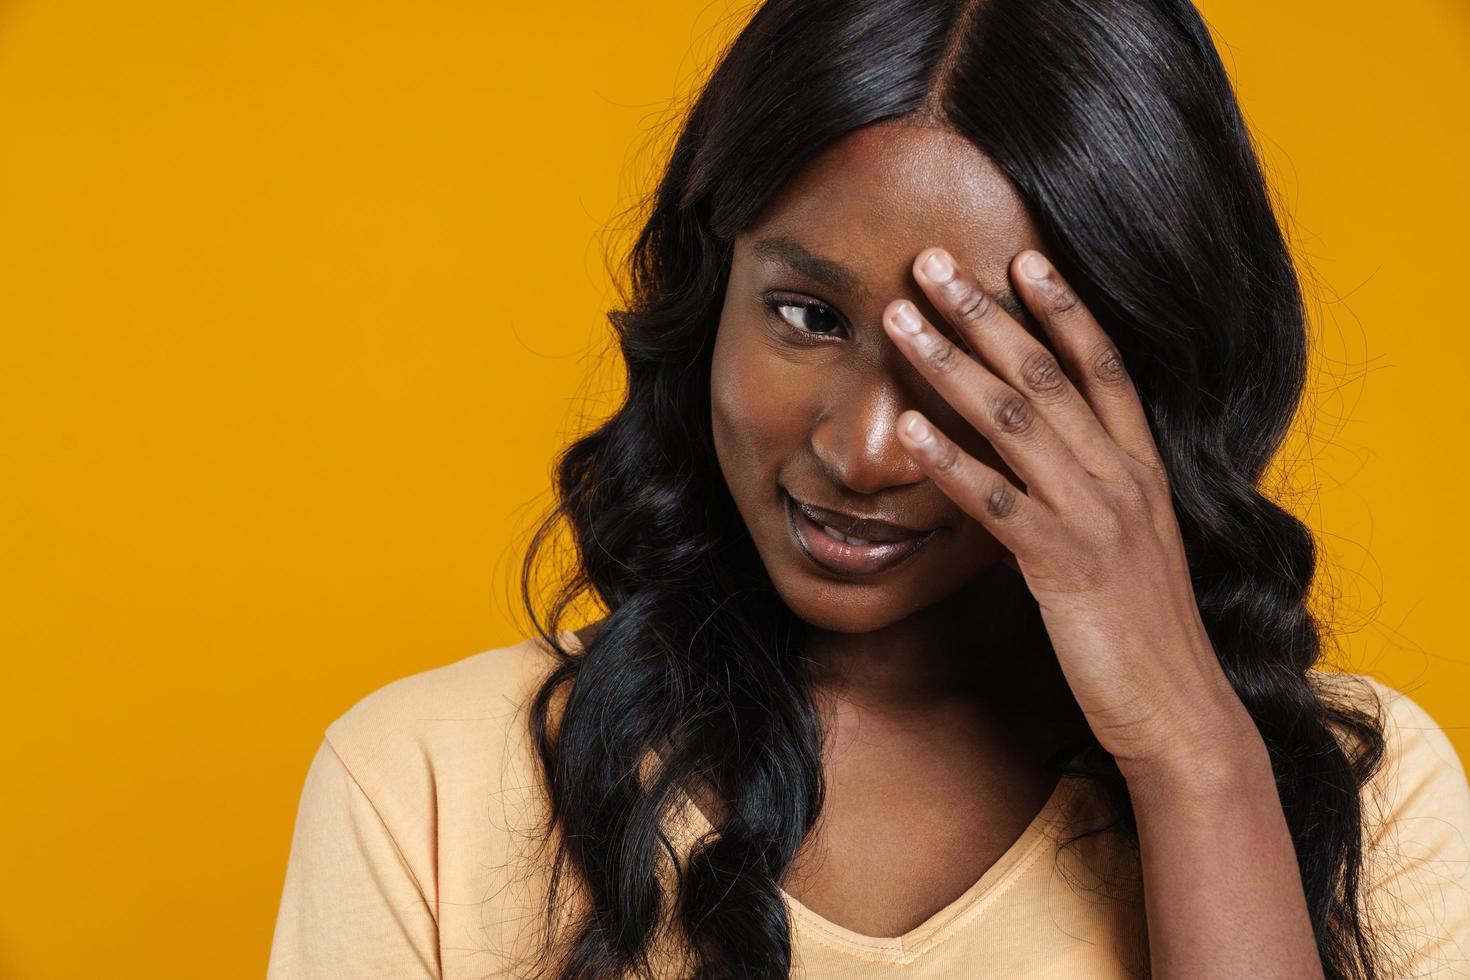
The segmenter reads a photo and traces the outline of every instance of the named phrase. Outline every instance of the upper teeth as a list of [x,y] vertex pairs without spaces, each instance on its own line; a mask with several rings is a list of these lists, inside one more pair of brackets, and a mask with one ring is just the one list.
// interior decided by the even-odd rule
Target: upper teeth
[[824,524],[819,524],[823,531],[836,540],[843,541],[851,545],[860,546],[865,546],[873,543],[872,541],[855,537],[844,535],[832,528]]

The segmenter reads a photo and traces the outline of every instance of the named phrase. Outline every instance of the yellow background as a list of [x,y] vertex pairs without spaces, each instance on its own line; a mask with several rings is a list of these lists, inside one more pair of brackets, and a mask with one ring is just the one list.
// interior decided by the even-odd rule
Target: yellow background
[[[378,685],[524,636],[513,600],[515,560],[561,441],[612,405],[619,374],[602,351],[612,290],[605,264],[629,234],[617,217],[651,178],[658,128],[742,17],[734,3],[356,3],[13,0],[0,8],[0,504],[5,680],[0,686],[1,977],[243,978],[263,975],[301,779],[325,724]],[[1461,0],[1418,0],[1384,9],[1363,0],[1266,3],[1204,3],[1283,201],[1312,295],[1319,351],[1310,439],[1295,441],[1301,512],[1324,533],[1347,663],[1411,691],[1470,754],[1470,654],[1466,653],[1465,373],[1470,351],[1462,296],[1466,261],[1470,8]]]

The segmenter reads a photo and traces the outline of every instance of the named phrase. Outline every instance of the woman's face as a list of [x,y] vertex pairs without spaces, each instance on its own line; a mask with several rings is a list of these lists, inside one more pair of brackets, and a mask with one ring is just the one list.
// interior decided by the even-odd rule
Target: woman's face
[[[883,309],[896,298],[909,298],[932,323],[958,339],[911,276],[914,259],[925,246],[942,245],[1035,335],[1044,336],[1016,301],[1006,274],[1012,257],[1023,248],[1043,248],[1020,199],[988,157],[961,137],[939,129],[880,124],[860,129],[825,149],[785,183],[748,232],[737,237],[713,355],[711,411],[716,452],[725,480],[775,586],[792,612],[814,627],[842,632],[868,632],[896,623],[950,595],[1009,554],[982,526],[944,495],[900,445],[894,422],[905,408],[916,408],[973,456],[1025,487],[982,436],[947,404],[888,338],[880,322]],[[881,549],[901,559],[832,539],[790,505],[789,497],[817,507],[925,532]],[[869,540],[905,534],[878,529],[859,536]]]

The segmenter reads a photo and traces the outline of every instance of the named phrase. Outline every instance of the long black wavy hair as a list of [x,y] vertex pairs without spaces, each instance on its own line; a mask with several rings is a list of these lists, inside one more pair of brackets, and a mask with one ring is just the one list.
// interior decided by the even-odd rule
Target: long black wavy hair
[[[557,664],[531,699],[530,730],[549,799],[545,840],[560,829],[546,911],[552,921],[569,867],[586,907],[557,945],[556,976],[566,979],[648,975],[664,909],[671,908],[692,977],[789,977],[792,941],[779,886],[822,806],[821,726],[798,670],[800,624],[776,593],[719,472],[711,435],[709,367],[735,238],[801,163],[849,132],[884,119],[951,128],[992,157],[1026,203],[1052,259],[1123,353],[1166,463],[1201,614],[1227,676],[1262,733],[1272,759],[1322,962],[1328,978],[1373,978],[1376,944],[1359,900],[1363,853],[1361,791],[1384,755],[1383,720],[1310,680],[1328,634],[1307,603],[1319,555],[1308,527],[1265,496],[1262,481],[1305,392],[1308,346],[1302,293],[1249,133],[1206,25],[1188,0],[768,0],[728,46],[686,113],[627,260],[623,308],[608,314],[627,369],[626,398],[613,416],[563,449],[554,466],[556,502],[536,528],[521,569],[520,596]],[[695,780],[716,788],[729,816],[694,847],[669,886],[654,867],[674,851],[661,823]],[[1136,847],[1138,837],[1126,787],[1112,758],[1091,738],[1058,767],[1064,775],[1100,783],[1119,832]],[[540,616],[532,582],[560,521],[568,525],[577,556]],[[590,594],[606,612],[586,644],[562,645],[564,616]],[[672,746],[648,778],[639,767],[654,746]],[[1035,641],[1050,650],[1038,613],[1030,623]]]

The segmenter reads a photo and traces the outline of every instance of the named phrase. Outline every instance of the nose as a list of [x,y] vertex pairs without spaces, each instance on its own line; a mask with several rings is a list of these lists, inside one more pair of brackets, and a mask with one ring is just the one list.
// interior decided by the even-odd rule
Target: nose
[[923,470],[903,448],[895,431],[898,416],[908,407],[898,386],[889,378],[860,380],[850,375],[837,379],[825,410],[812,429],[810,440],[813,451],[831,480],[857,494],[870,494],[919,482],[926,478]]

